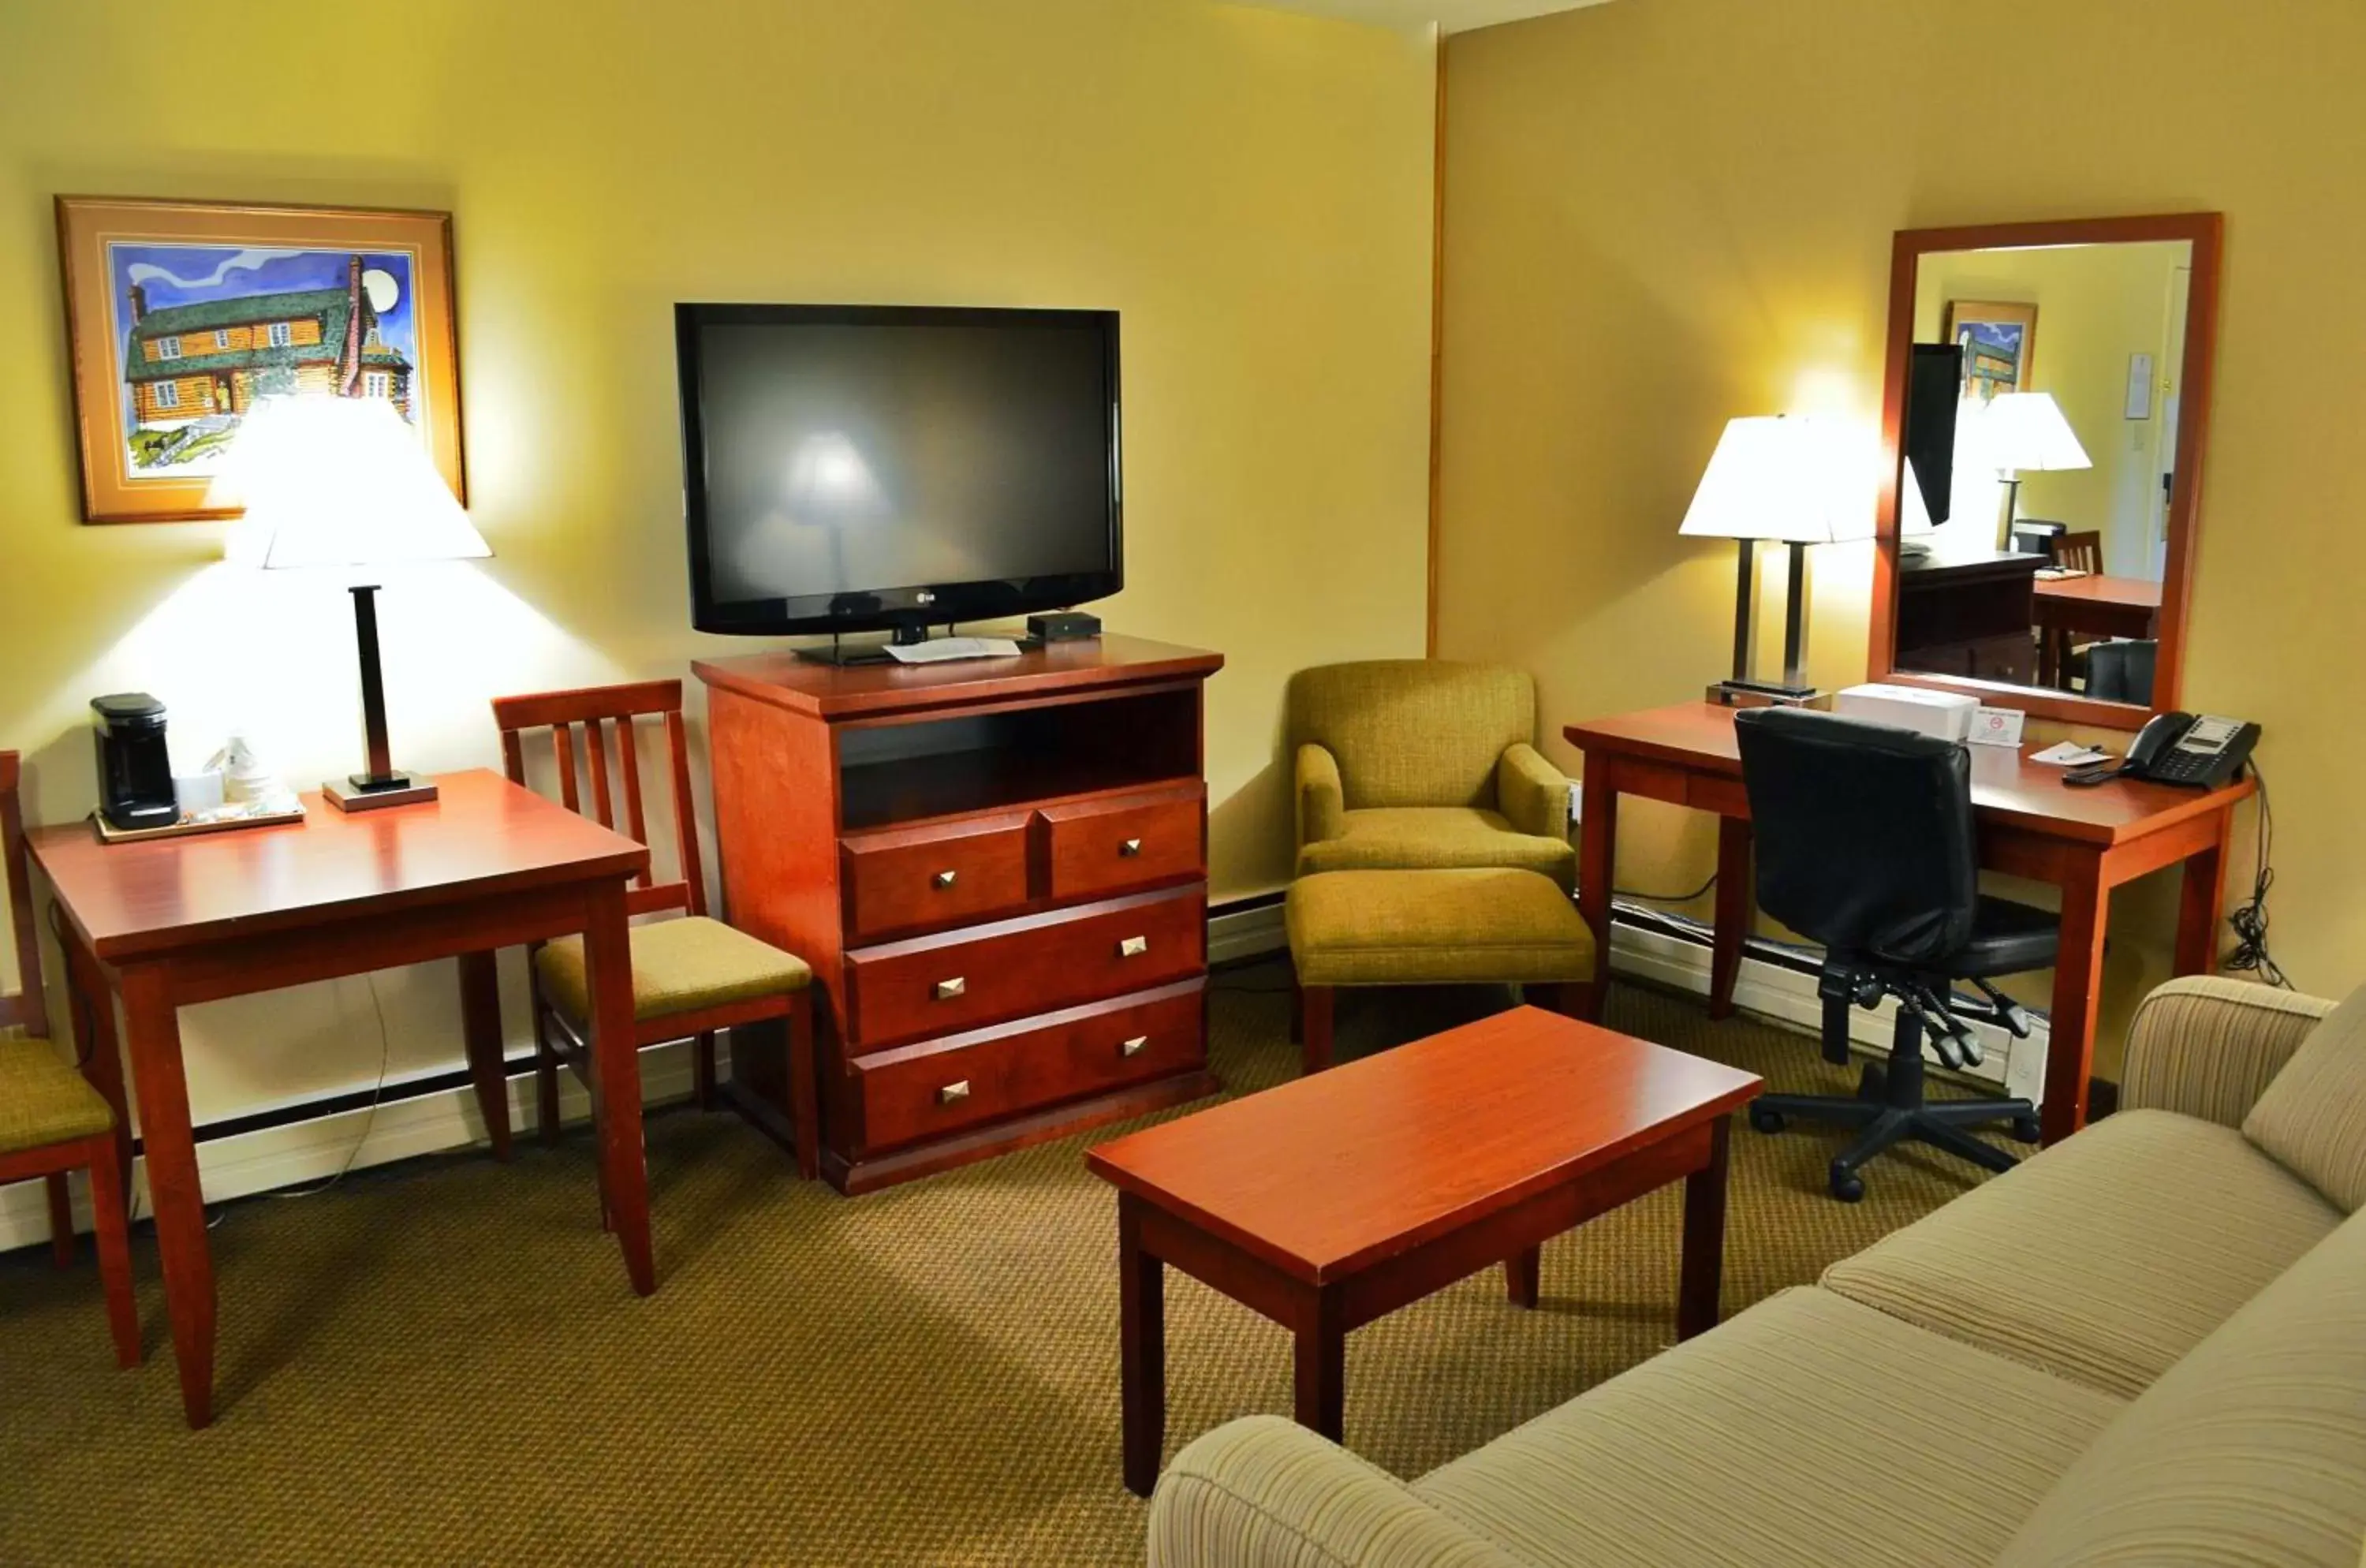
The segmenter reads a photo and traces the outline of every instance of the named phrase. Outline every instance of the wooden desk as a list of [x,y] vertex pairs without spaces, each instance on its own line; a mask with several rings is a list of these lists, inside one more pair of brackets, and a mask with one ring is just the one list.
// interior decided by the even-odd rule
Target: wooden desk
[[[654,1290],[625,910],[626,884],[647,866],[645,848],[485,771],[442,777],[440,801],[347,816],[310,794],[304,823],[107,847],[84,823],[35,832],[28,844],[66,917],[68,961],[78,991],[121,998],[185,1408],[192,1427],[211,1421],[217,1300],[176,1015],[185,1005],[447,957],[458,957],[468,1062],[481,1104],[506,1094],[494,950],[582,931],[588,951],[604,1205],[637,1293]],[[113,1008],[92,1008],[98,1051],[115,1052]],[[506,1134],[495,1136],[496,1154],[506,1158]]]
[[1677,1179],[1685,1183],[1676,1325],[1680,1339],[1714,1327],[1719,1303],[1729,1116],[1763,1088],[1755,1075],[1532,1008],[1520,1008],[1113,1141],[1087,1151],[1087,1167],[1119,1189],[1124,1479],[1130,1490],[1147,1497],[1155,1482],[1164,1437],[1163,1267],[1172,1264],[1294,1332],[1297,1420],[1336,1441],[1342,1437],[1346,1333],[1500,1262],[1515,1305],[1537,1305],[1538,1249],[1544,1241]]
[[[2208,792],[2125,780],[2081,790],[2062,784],[2062,770],[2029,761],[2024,752],[1972,746],[1972,787],[1981,865],[1989,870],[2054,884],[2062,890],[2061,933],[2053,997],[2042,1129],[2049,1145],[2079,1128],[2085,1118],[2110,889],[2147,873],[2182,862],[2184,879],[2175,953],[2178,975],[2214,971],[2234,807],[2256,790],[2249,778]],[[1731,709],[1697,701],[1566,727],[1563,736],[1585,753],[1580,848],[1580,906],[1607,959],[1618,795],[1629,794],[1718,813],[1720,822],[1710,1010],[1715,1018],[1728,1015],[1752,912],[1751,832]]]
[[2035,581],[2032,612],[2040,644],[2039,684],[2060,688],[2067,671],[2072,634],[2084,632],[2098,637],[2157,638],[2163,588],[2158,581],[2099,575],[2074,578]]

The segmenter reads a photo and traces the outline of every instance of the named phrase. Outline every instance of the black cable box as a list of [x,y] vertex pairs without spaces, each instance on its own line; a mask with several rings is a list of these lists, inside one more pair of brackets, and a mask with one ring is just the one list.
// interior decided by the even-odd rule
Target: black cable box
[[1103,627],[1098,616],[1079,612],[1065,611],[1030,615],[1026,624],[1030,634],[1047,642],[1085,639],[1099,637]]

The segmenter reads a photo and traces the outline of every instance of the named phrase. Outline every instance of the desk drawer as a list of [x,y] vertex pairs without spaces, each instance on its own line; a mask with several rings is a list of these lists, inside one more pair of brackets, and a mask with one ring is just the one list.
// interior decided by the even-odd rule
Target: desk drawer
[[1202,980],[1196,978],[1152,991],[888,1051],[855,1060],[864,1153],[887,1148],[1199,1066],[1203,1059]]
[[867,942],[885,933],[940,928],[1017,911],[1029,902],[1028,818],[1019,813],[921,828],[891,829],[845,837],[839,844],[848,941]]
[[855,1053],[1114,996],[1199,974],[1204,969],[1204,884],[1166,892],[1139,895],[966,930],[852,951],[844,957],[850,1046]]
[[1053,900],[1104,895],[1174,880],[1204,870],[1204,791],[1196,786],[1186,792],[1125,795],[1042,807],[1034,814],[1042,838],[1045,896]]

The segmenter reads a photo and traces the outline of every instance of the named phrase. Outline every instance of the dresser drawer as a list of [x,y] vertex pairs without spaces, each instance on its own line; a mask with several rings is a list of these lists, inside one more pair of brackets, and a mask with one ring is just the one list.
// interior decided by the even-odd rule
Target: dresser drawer
[[1196,978],[1158,989],[881,1053],[854,1061],[865,1154],[1200,1066],[1203,1060],[1202,980]]
[[849,951],[844,963],[850,1047],[855,1053],[1114,996],[1199,974],[1204,969],[1204,884],[1165,892],[1134,896],[963,931]]
[[1196,786],[1189,791],[1119,796],[1042,807],[1035,815],[1042,841],[1044,896],[1055,900],[1108,894],[1165,882],[1204,871],[1204,790]]
[[1029,903],[1029,818],[1019,813],[920,828],[891,829],[845,837],[839,846],[847,940],[859,942],[888,933],[937,928],[1013,912]]

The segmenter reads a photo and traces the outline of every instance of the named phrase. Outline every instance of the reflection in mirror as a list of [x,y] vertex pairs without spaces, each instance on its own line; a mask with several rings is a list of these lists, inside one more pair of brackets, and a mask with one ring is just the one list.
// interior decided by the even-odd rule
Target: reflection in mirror
[[2000,682],[2108,701],[2152,705],[2178,451],[2179,378],[2183,364],[2193,246],[2184,240],[1935,251],[1920,254],[1913,281],[1913,358],[1907,385],[1894,668],[1904,672]]

